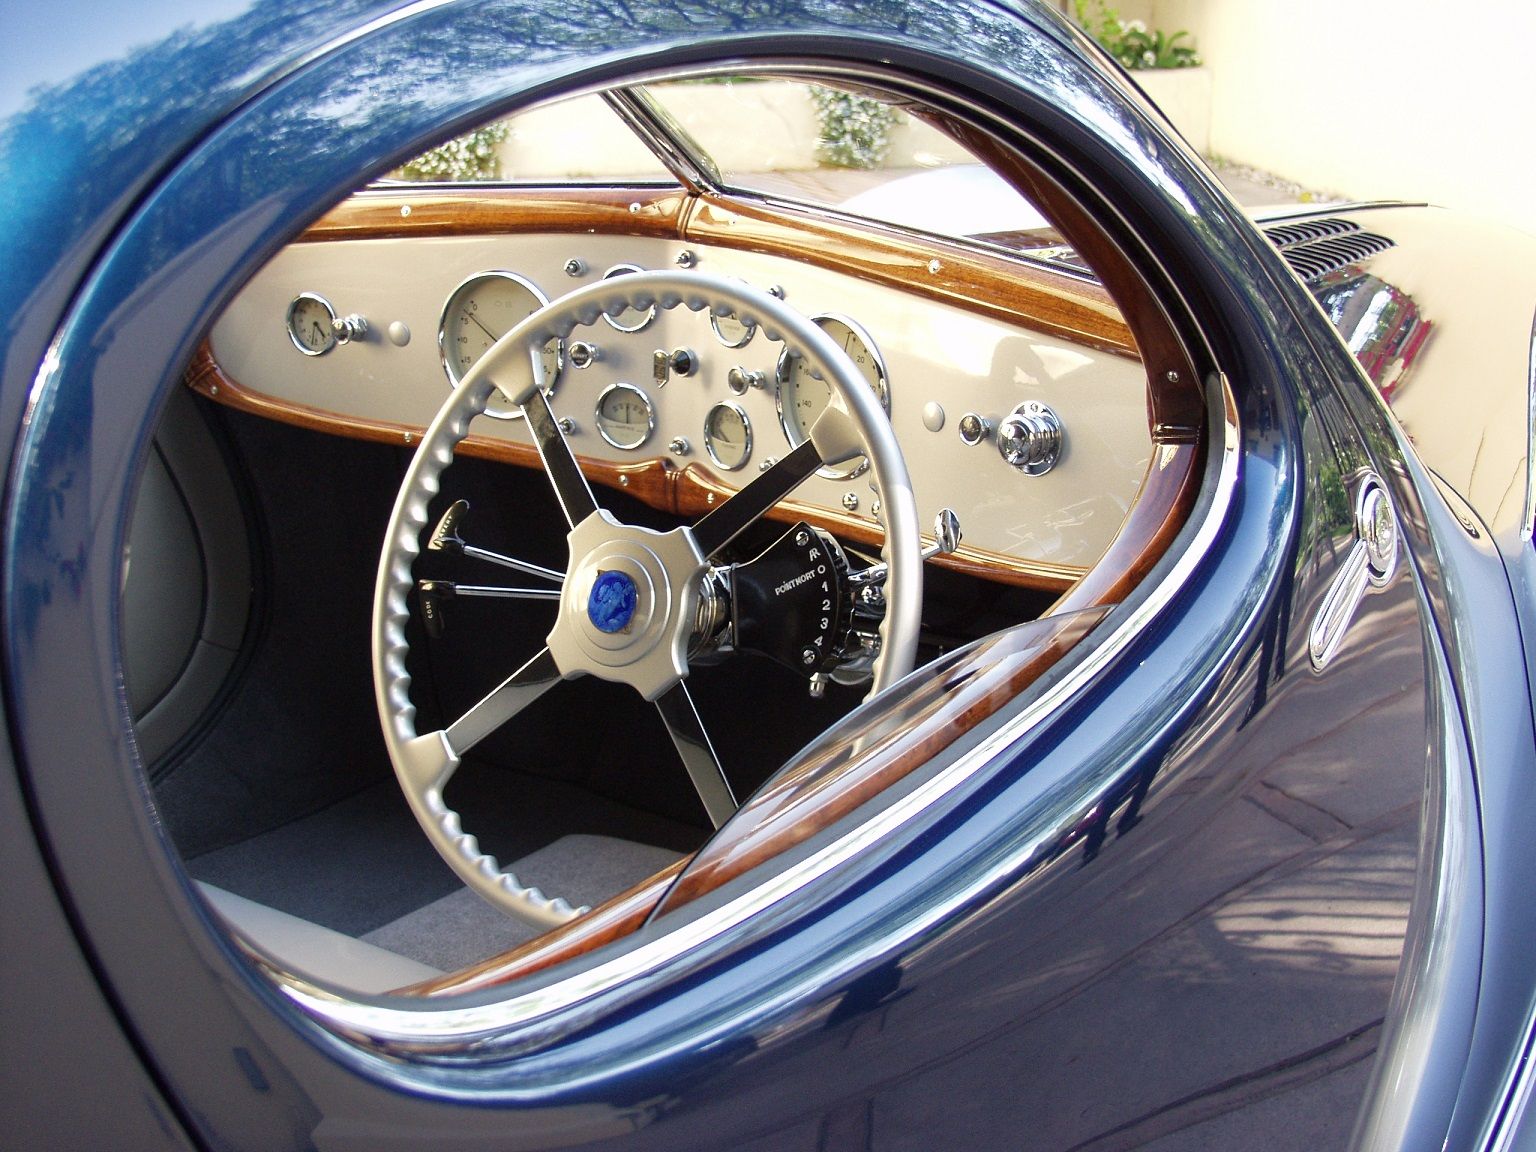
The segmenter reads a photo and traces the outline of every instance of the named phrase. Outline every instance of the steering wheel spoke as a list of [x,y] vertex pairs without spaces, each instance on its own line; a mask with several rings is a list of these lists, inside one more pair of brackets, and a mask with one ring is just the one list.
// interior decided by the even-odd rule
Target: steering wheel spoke
[[806,441],[756,477],[726,501],[699,520],[691,530],[705,558],[712,557],[783,499],[821,466],[822,461],[811,441]]
[[589,486],[579,469],[542,390],[536,390],[523,406],[523,411],[539,454],[568,524],[573,527],[595,513],[597,504]]
[[729,818],[739,805],[685,683],[679,682],[656,699],[656,705],[687,772],[714,827],[719,829]]
[[461,757],[476,744],[513,718],[563,677],[546,647],[473,706],[443,732],[451,755]]

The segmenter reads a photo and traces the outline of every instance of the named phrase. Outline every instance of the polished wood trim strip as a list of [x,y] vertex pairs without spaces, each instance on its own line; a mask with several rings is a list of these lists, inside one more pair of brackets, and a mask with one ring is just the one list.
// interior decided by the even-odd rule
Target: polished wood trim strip
[[582,916],[510,950],[453,973],[399,989],[397,994],[431,996],[459,994],[509,982],[594,950],[639,929],[689,861],[684,857]]
[[430,187],[422,188],[378,188],[356,193],[319,219],[298,238],[299,242],[439,236],[592,232],[679,239],[688,194],[681,188],[556,186],[550,187]]
[[[323,433],[414,448],[425,429],[395,422],[364,420],[269,396],[243,387],[222,371],[205,342],[186,372],[187,385],[194,391],[222,405],[269,419]],[[580,456],[581,467],[589,482],[622,492],[667,513],[683,517],[698,517],[729,497],[733,491],[693,464],[679,470],[665,457],[620,464]],[[997,583],[1061,592],[1085,575],[1082,568],[1020,559],[964,545],[956,554],[934,558],[930,563]],[[765,519],[791,524],[803,520],[853,542],[874,546],[883,539],[883,529],[872,522],[792,500],[772,508]],[[526,468],[543,468],[533,445],[471,434],[456,450],[461,454]]]
[[881,697],[874,713],[859,713],[856,724],[843,723],[775,776],[771,784],[752,797],[700,852],[656,908],[656,916],[676,909],[802,843],[848,815],[948,747],[1025,690],[1099,622],[1109,609],[1101,607],[1073,614],[1048,617],[993,635]]
[[684,234],[687,241],[781,256],[891,287],[1122,356],[1137,357],[1137,348],[1113,301],[1101,287],[1033,264],[926,235],[920,243],[907,234],[870,223],[843,220],[781,204],[700,197],[684,219]]
[[1065,593],[1049,611],[1069,612],[1100,605],[1110,605],[1121,601],[1163,555],[1187,519],[1199,493],[1204,444],[1166,443],[1155,445],[1149,470],[1127,517],[1109,548],[1084,578]]

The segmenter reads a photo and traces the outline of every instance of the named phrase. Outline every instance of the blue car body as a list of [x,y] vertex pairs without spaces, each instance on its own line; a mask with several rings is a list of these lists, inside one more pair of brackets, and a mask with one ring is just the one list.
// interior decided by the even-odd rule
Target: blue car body
[[[446,2],[283,4],[218,15],[192,4],[88,13],[92,37],[67,38],[30,16],[6,53],[50,63],[0,107],[4,326],[0,420],[9,431],[4,554],[4,1122],[11,1147],[1112,1148],[1205,1146],[1521,1147],[1535,989],[1536,755],[1529,684],[1534,578],[1530,543],[1437,479],[1299,279],[1144,100],[1054,14],[1011,3],[848,2],[630,5]],[[1081,688],[1017,730],[1000,720],[921,778],[945,781],[917,812],[767,910],[643,976],[556,1011],[534,1031],[491,1027],[458,1046],[415,1045],[390,1026],[349,1028],[305,1007],[220,930],[165,846],[122,701],[120,570],[137,480],[162,406],[217,315],[260,266],[351,190],[488,116],[563,92],[728,61],[789,59],[867,66],[1029,131],[1155,287],[1228,419],[1207,429],[1206,478],[1180,544],[1114,611],[1127,627]],[[1339,476],[1375,475],[1395,508],[1397,573],[1356,610],[1345,656],[1320,671],[1308,654],[1309,630],[1355,540]],[[495,1011],[488,992],[463,1011]]]

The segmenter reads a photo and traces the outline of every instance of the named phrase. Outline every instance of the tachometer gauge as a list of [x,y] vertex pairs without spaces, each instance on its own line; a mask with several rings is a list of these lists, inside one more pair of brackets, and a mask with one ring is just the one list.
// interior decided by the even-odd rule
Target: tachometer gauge
[[628,383],[617,383],[605,389],[598,398],[594,413],[595,424],[601,437],[612,446],[625,450],[638,448],[648,440],[654,429],[654,413],[651,402],[644,392]]
[[[603,319],[615,329],[621,332],[631,333],[640,331],[650,324],[656,314],[656,307],[654,304],[647,309],[628,307],[615,314],[603,313]],[[619,264],[606,271],[603,278],[607,279],[642,271],[641,267],[631,264]]]
[[[809,430],[831,400],[831,386],[827,381],[814,375],[801,356],[786,349],[779,357],[776,372],[776,396],[781,426],[791,446],[797,447],[809,439]],[[812,318],[846,353],[867,381],[886,413],[890,411],[889,386],[884,362],[872,341],[864,331],[852,322],[840,317],[824,314]],[[837,479],[849,479],[863,473],[868,467],[867,459],[860,457],[847,464],[819,469],[821,475]]]
[[[439,345],[443,364],[451,385],[456,387],[468,371],[496,342],[519,322],[548,303],[547,297],[532,282],[511,272],[491,271],[472,276],[457,287],[444,306],[439,331]],[[544,346],[539,356],[545,379],[544,394],[548,396],[553,394],[564,357],[563,342],[556,338]],[[513,406],[488,404],[485,413],[505,420],[520,415]]]
[[716,404],[707,414],[704,426],[704,444],[709,457],[724,470],[733,471],[742,467],[751,455],[752,439],[750,422],[744,410],[734,403],[722,402]]
[[291,341],[300,352],[308,356],[321,356],[337,344],[333,325],[337,318],[334,308],[325,298],[313,293],[305,292],[295,297],[289,305],[286,316],[286,328]]

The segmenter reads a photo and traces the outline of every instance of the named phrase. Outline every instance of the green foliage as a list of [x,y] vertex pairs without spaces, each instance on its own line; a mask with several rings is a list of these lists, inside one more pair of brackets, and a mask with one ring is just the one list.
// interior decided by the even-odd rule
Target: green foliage
[[810,90],[820,125],[817,153],[818,159],[830,166],[859,169],[872,169],[881,166],[889,150],[889,133],[897,118],[895,110],[877,99],[836,89],[812,86]]
[[400,175],[406,179],[418,181],[457,181],[494,180],[500,176],[498,150],[500,144],[508,137],[508,126],[499,122],[487,125],[458,137],[413,159],[401,168]]
[[1108,7],[1100,0],[1082,0],[1074,0],[1077,21],[1103,47],[1129,70],[1180,68],[1198,66],[1201,60],[1193,43],[1179,43],[1189,38],[1189,32],[1182,30],[1166,36],[1161,30],[1149,30],[1141,20],[1122,20],[1115,9]]

